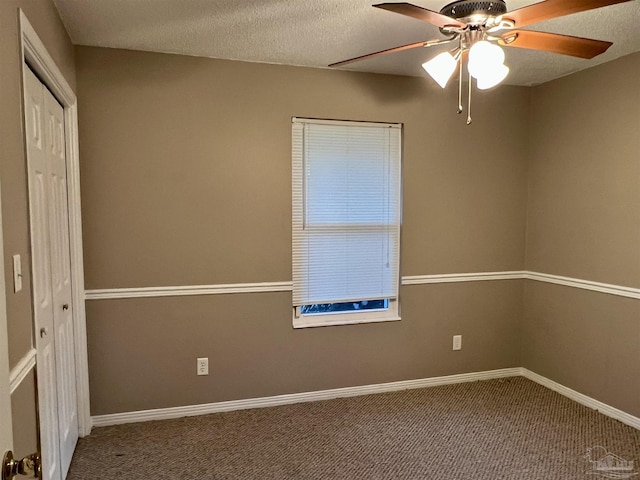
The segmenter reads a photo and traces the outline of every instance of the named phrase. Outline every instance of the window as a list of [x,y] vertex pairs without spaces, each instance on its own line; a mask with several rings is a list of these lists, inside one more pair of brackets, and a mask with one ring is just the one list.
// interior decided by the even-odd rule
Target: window
[[293,194],[293,324],[296,328],[329,325],[399,320],[398,297],[399,274],[401,125],[391,124],[317,120],[294,118],[292,126]]

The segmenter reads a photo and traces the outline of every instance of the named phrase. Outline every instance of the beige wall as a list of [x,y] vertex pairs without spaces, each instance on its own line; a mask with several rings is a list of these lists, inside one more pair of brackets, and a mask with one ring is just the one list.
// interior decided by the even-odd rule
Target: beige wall
[[[79,83],[86,287],[95,288],[284,281],[291,279],[291,196],[290,121],[292,116],[399,122],[404,122],[404,213],[402,262],[404,275],[521,269],[524,250],[525,167],[522,146],[527,132],[522,112],[527,110],[527,89],[507,88],[477,97],[475,125],[466,128],[463,116],[455,115],[456,99],[430,87],[424,79],[256,64],[118,50],[80,47],[77,51]],[[480,145],[496,139],[495,122],[506,124],[495,152],[483,147],[472,153],[459,148],[462,141]]]
[[527,282],[525,290],[525,312],[522,330],[523,338],[522,362],[524,367],[577,391],[636,416],[640,417],[640,327],[640,300],[572,288],[535,282]]
[[[0,179],[2,187],[2,209],[6,291],[10,367],[14,367],[32,346],[32,320],[31,315],[30,270],[26,169],[22,124],[21,59],[19,42],[18,9],[22,9],[70,85],[75,89],[75,73],[74,50],[53,3],[49,0],[1,0],[0,5],[0,98]],[[20,454],[27,454],[36,450],[35,400],[32,374],[23,381],[12,397],[14,433],[16,450]],[[13,293],[12,257],[15,253],[21,255],[24,289],[17,294]]]
[[532,94],[530,152],[531,158],[528,175],[529,191],[527,249],[527,268],[536,271],[638,288],[640,284],[640,143],[640,90],[637,85],[640,74],[640,54],[635,54],[534,88]]
[[[222,401],[379,383],[518,366],[520,361],[520,323],[523,287],[518,280],[408,287],[402,287],[402,321],[385,323],[293,330],[290,317],[291,293],[272,293],[166,298],[92,301],[87,304],[91,392],[91,411],[93,415]],[[195,375],[195,357],[209,357],[210,375],[205,377]],[[464,349],[458,352],[451,351],[452,334],[464,334]]]
[[[640,75],[640,54],[635,54],[534,88],[532,93],[530,156],[528,179],[527,269],[535,271],[638,288],[640,284],[640,91],[637,86]],[[581,392],[639,417],[640,410],[640,301],[594,292],[580,291],[566,287],[529,282],[526,286],[523,333],[523,366]]]
[[[487,271],[520,270],[524,267],[527,117],[529,90],[508,87],[476,96],[474,125],[466,127],[464,117],[455,115],[456,93],[433,88],[425,79],[246,63],[79,46],[76,51],[78,83],[86,288],[100,288],[286,281],[291,280],[291,116],[404,122],[404,216],[402,246],[402,275]],[[292,330],[290,293],[92,301],[87,306],[92,414],[191,404],[518,366],[522,284],[515,282],[402,287],[402,321],[397,323]],[[195,377],[196,356],[210,356],[211,376]],[[464,350],[451,352],[451,335],[464,334]],[[462,145],[483,145],[475,152],[461,149]]]
[[21,458],[37,451],[38,440],[37,419],[37,406],[34,400],[36,396],[36,381],[34,372],[32,370],[20,384],[11,396],[12,410],[13,438],[14,442],[13,447],[14,457]]

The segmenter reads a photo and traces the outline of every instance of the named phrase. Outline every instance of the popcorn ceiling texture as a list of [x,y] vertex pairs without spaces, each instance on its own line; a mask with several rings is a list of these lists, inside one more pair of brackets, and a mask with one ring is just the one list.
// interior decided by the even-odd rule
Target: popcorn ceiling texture
[[[170,53],[255,62],[284,64],[324,68],[331,63],[404,44],[441,37],[437,28],[415,19],[373,8],[373,0],[131,0],[54,0],[74,44]],[[611,41],[615,43],[607,52],[592,60],[586,60],[560,55],[514,48],[505,49],[511,72],[505,83],[515,85],[536,85],[640,50],[640,0],[572,15],[533,25],[531,29]],[[420,64],[449,46],[439,46],[428,50],[420,48],[388,55],[348,65],[342,68],[349,70],[416,76],[424,76]],[[438,12],[448,0],[415,0],[415,4]],[[530,0],[507,0],[508,10],[514,10],[535,2]]]

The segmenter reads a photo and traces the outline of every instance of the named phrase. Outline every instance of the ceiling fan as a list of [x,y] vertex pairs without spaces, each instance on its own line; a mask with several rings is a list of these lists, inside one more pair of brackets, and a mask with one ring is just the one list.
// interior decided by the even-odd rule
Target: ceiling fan
[[333,63],[328,67],[336,67],[382,55],[422,47],[429,47],[457,41],[458,46],[450,52],[443,52],[422,65],[443,89],[459,65],[459,98],[458,113],[462,113],[462,82],[463,64],[466,60],[469,74],[469,98],[467,124],[471,123],[470,109],[472,77],[476,79],[478,89],[491,88],[504,80],[510,71],[504,64],[504,53],[499,46],[514,47],[545,51],[588,59],[604,53],[613,43],[606,41],[521,29],[532,24],[575,13],[626,2],[633,0],[546,0],[508,12],[504,0],[477,1],[473,0],[460,0],[450,3],[437,12],[405,2],[375,4],[374,7],[408,16],[437,26],[445,38],[412,43]]

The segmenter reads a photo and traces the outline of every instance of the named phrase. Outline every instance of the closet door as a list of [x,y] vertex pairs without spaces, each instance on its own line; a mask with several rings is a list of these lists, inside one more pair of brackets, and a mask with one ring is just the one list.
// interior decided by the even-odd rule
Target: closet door
[[55,352],[54,339],[54,309],[51,282],[50,247],[48,217],[48,204],[50,183],[47,162],[47,140],[45,136],[45,110],[42,84],[26,66],[24,70],[25,88],[25,129],[27,152],[32,265],[32,281],[34,310],[37,386],[38,392],[40,445],[43,469],[42,474],[44,480],[59,480],[61,476],[59,457],[58,410],[57,401]]
[[78,437],[77,400],[75,382],[75,359],[72,311],[66,174],[63,109],[30,69],[25,66],[25,128],[28,170],[30,222],[35,331],[37,356],[37,376],[40,438],[44,480],[59,480],[65,478]]
[[71,303],[71,276],[66,167],[65,155],[64,112],[62,107],[48,90],[43,87],[46,129],[45,138],[47,139],[46,160],[49,177],[49,194],[48,203],[51,279],[54,331],[58,417],[58,426],[60,449],[60,462],[63,478],[66,476],[78,438],[78,428],[73,319]]

